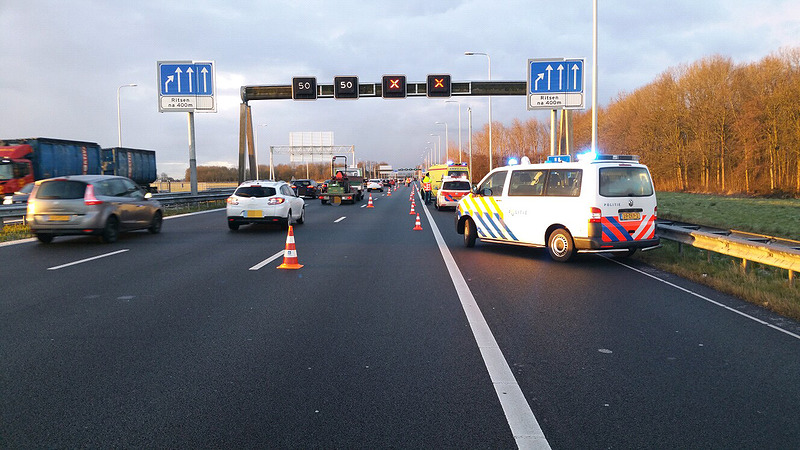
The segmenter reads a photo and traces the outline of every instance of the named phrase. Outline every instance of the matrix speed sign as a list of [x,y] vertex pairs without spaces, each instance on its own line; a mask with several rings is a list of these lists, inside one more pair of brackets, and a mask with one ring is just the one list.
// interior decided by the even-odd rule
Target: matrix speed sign
[[359,99],[359,82],[357,76],[336,76],[334,79],[334,98],[339,99]]
[[317,82],[315,77],[293,77],[292,82],[292,98],[295,100],[317,100]]

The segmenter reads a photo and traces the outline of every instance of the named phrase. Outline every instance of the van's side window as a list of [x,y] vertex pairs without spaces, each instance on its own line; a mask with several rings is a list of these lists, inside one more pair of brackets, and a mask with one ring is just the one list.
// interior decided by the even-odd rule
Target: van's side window
[[546,176],[546,170],[517,170],[512,172],[509,187],[508,196],[543,196]]
[[[477,192],[482,195],[501,196],[507,175],[508,171],[506,170],[501,170],[489,176],[481,185]],[[487,188],[491,192],[486,193]]]
[[580,195],[582,172],[580,169],[550,169],[548,177],[545,195],[552,196],[565,196],[576,197]]

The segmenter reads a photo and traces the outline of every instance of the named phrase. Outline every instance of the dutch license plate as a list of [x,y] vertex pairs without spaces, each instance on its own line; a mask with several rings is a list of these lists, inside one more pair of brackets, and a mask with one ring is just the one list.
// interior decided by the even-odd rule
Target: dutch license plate
[[247,210],[245,214],[246,218],[259,218],[263,217],[263,212],[260,210]]
[[620,219],[623,220],[640,220],[641,218],[641,213],[639,212],[622,212],[620,215]]
[[69,215],[51,215],[48,217],[48,221],[53,222],[63,222],[71,220]]

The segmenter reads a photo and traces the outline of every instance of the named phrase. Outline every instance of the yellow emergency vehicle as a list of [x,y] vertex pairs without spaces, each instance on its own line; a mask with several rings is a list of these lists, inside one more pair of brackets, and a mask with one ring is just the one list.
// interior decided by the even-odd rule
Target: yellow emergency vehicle
[[469,169],[466,163],[450,163],[446,164],[439,164],[431,166],[428,169],[429,176],[432,184],[432,198],[436,198],[439,190],[441,186],[443,177],[462,177],[468,180],[469,178]]

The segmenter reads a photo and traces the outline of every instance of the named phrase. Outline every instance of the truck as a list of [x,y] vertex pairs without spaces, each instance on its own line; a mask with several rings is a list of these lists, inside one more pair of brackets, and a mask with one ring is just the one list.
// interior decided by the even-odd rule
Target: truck
[[150,183],[156,179],[155,158],[155,151],[123,148],[102,149],[99,144],[93,142],[46,138],[0,139],[0,196],[12,195],[26,184],[43,179],[61,176],[88,174],[111,174],[129,177],[138,184],[148,189]]
[[149,192],[155,193],[155,189],[150,186],[157,178],[155,151],[151,150],[138,149],[123,147],[102,148],[102,173],[108,175],[126,176]]
[[[322,187],[322,191],[318,196],[322,204],[340,204],[346,201],[352,203],[359,201],[363,198],[363,194],[365,187],[365,182],[360,168],[347,166],[347,160],[346,156],[333,156],[331,160],[331,178],[324,183]],[[339,165],[338,162],[343,159],[343,165]]]

